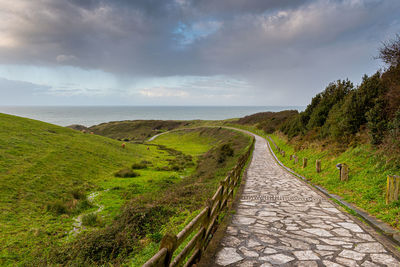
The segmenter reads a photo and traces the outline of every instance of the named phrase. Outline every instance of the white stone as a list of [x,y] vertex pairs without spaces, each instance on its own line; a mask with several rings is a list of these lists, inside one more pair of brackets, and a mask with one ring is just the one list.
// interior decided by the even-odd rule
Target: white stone
[[222,240],[222,244],[229,247],[234,247],[238,246],[241,242],[242,241],[234,236],[225,236]]
[[375,241],[372,237],[371,235],[367,234],[356,234],[356,236],[367,241]]
[[379,243],[375,242],[371,243],[365,243],[357,244],[355,248],[356,251],[364,253],[375,253],[386,252],[386,251],[383,246]]
[[345,258],[348,258],[353,259],[359,261],[357,260],[362,260],[364,258],[365,254],[356,252],[351,250],[344,250],[338,255]]
[[324,260],[323,263],[326,267],[342,267],[344,266],[339,264],[326,260]]
[[384,264],[391,267],[396,267],[400,266],[400,264],[396,259],[389,255],[385,254],[371,254],[370,256],[372,260],[373,261],[377,263]]
[[270,255],[258,258],[261,260],[266,261],[273,264],[284,264],[290,262],[294,260],[294,258],[288,256],[283,254],[273,254],[275,255]]
[[246,217],[236,216],[233,221],[235,225],[236,224],[240,224],[245,225],[253,224],[256,220],[255,218],[250,218]]
[[274,217],[276,216],[276,212],[264,211],[260,211],[258,214],[258,216],[263,217],[275,216]]
[[275,249],[269,248],[268,247],[264,249],[263,253],[266,254],[272,254],[277,252]]
[[351,231],[360,233],[364,232],[358,225],[354,223],[350,223],[342,222],[343,223],[339,223],[337,224]]
[[251,248],[257,246],[261,245],[259,242],[254,239],[249,239],[247,243],[247,247]]
[[304,229],[302,230],[312,234],[324,237],[329,237],[333,236],[332,234],[327,231],[323,229],[315,228],[307,228],[309,229]]
[[300,267],[318,267],[318,266],[317,262],[313,261],[301,261],[295,264],[297,265],[295,266]]
[[320,259],[319,256],[312,251],[310,250],[306,250],[304,251],[294,251],[293,254],[300,260],[318,260]]
[[361,264],[361,266],[366,267],[377,267],[379,266],[369,261],[365,261],[365,262]]
[[216,263],[220,265],[225,266],[239,261],[243,259],[236,251],[236,250],[237,249],[233,248],[226,247],[221,250],[220,250],[216,256]]
[[264,263],[259,267],[272,267],[272,265],[268,263]]
[[356,261],[350,259],[338,257],[335,258],[336,262],[337,262],[346,266],[352,267],[356,267],[359,266]]
[[342,228],[336,228],[338,229],[333,229],[332,231],[341,236],[350,237],[353,235],[349,232],[349,230]]
[[257,257],[260,255],[257,252],[250,250],[244,247],[240,247],[239,250],[242,252],[244,256],[249,257]]
[[316,245],[317,249],[322,250],[328,250],[332,251],[341,250],[341,249],[335,246],[325,245]]

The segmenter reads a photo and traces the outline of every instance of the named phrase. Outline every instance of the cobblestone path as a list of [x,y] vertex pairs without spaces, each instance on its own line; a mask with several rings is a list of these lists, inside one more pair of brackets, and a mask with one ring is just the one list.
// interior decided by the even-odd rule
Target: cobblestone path
[[284,170],[276,163],[268,149],[266,140],[256,135],[256,143],[252,161],[249,167],[245,186],[231,223],[228,227],[215,256],[215,266],[346,266],[387,266],[400,267],[399,261],[380,243],[371,235],[361,228],[351,217],[340,211],[326,199],[314,191],[306,184]]

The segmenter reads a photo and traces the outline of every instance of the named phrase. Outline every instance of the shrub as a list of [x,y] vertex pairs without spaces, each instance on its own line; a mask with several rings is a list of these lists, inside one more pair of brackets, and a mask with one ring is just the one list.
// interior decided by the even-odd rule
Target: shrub
[[52,202],[47,204],[46,206],[46,210],[55,213],[56,215],[60,215],[68,213],[68,210],[64,202],[63,202],[59,200]]
[[82,218],[82,225],[86,226],[90,226],[93,227],[99,224],[99,222],[98,215],[95,213],[91,213],[84,215]]
[[126,168],[121,170],[116,173],[115,172],[115,177],[127,178],[136,177],[140,175],[140,174],[128,168]]
[[71,194],[73,198],[78,200],[83,199],[87,198],[86,197],[85,194],[82,190],[78,189],[75,189],[71,191]]
[[223,163],[225,162],[227,157],[232,157],[234,154],[234,150],[232,148],[230,143],[226,143],[228,144],[224,144],[220,147],[219,152],[218,163]]
[[130,167],[133,169],[143,169],[147,168],[147,164],[139,163],[135,163]]

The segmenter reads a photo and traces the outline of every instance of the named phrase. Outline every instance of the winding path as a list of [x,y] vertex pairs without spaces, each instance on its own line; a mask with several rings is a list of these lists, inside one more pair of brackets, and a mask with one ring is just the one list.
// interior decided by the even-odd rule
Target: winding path
[[361,225],[345,213],[337,209],[333,204],[302,181],[293,176],[278,165],[269,151],[265,139],[256,135],[256,140],[253,158],[248,170],[246,182],[235,214],[218,248],[214,261],[215,266],[331,266],[388,266],[399,267],[400,263],[393,254]]

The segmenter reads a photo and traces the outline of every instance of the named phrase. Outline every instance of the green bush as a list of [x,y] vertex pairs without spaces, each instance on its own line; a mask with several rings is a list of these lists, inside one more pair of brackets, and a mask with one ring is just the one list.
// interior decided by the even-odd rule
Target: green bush
[[115,177],[126,178],[136,177],[140,175],[140,174],[136,172],[131,169],[127,168],[121,170],[116,173],[115,172]]
[[98,225],[99,223],[99,219],[97,214],[95,213],[91,213],[84,215],[82,218],[82,225],[86,226],[90,226],[93,227]]
[[67,207],[65,203],[59,200],[52,202],[47,204],[46,206],[46,210],[54,213],[57,215],[67,214],[68,212],[68,211]]
[[134,169],[143,169],[147,168],[147,164],[139,163],[136,163],[132,164],[131,168]]

